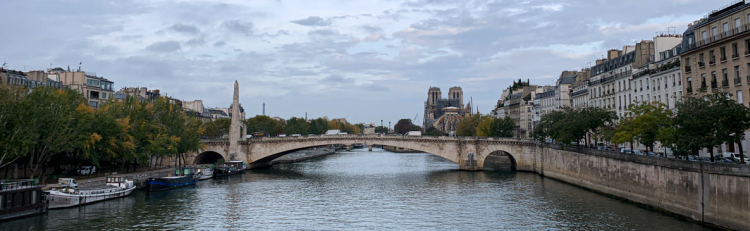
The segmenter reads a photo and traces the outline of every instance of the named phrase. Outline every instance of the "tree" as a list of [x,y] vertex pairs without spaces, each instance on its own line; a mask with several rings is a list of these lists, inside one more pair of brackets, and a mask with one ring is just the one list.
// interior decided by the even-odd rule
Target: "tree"
[[676,104],[677,114],[674,118],[674,132],[672,132],[675,147],[685,155],[695,154],[701,149],[705,147],[710,149],[711,160],[713,161],[713,147],[719,144],[715,137],[717,124],[717,120],[710,103],[707,99],[695,97],[687,97]]
[[616,130],[614,137],[612,138],[613,142],[618,143],[630,142],[632,150],[634,141],[638,141],[643,144],[652,151],[657,138],[662,130],[670,127],[673,115],[672,111],[666,108],[665,104],[657,102],[649,103],[644,101],[643,103],[632,106],[626,116],[621,120],[619,125]]
[[731,98],[732,94],[723,92],[714,92],[711,97],[709,97],[713,107],[713,113],[716,114],[717,124],[717,137],[720,141],[729,145],[738,144],[740,157],[740,161],[744,164],[744,156],[742,142],[746,130],[750,129],[750,108],[744,106]]
[[477,128],[477,136],[502,137],[513,137],[513,131],[515,128],[515,122],[511,118],[507,117],[501,118],[496,118],[491,116],[485,115],[481,115],[482,118]]
[[575,142],[579,142],[585,138],[586,134],[609,125],[617,118],[614,112],[605,109],[592,107],[572,109],[573,108],[565,107],[560,110],[551,111],[543,115],[540,121],[535,127],[533,133],[533,138],[543,142],[547,138],[551,138],[563,147]]
[[424,135],[431,136],[444,136],[445,134],[441,131],[434,127],[430,127],[425,131]]
[[470,115],[466,116],[463,120],[458,123],[456,130],[456,135],[459,136],[477,136],[477,128],[479,125],[482,119],[482,115],[480,114],[473,114],[475,115]]
[[244,121],[247,126],[247,133],[260,132],[268,132],[271,136],[275,136],[275,135],[284,133],[284,127],[280,122],[275,120],[268,116],[262,115],[257,115],[254,117],[248,119]]
[[285,128],[285,132],[289,134],[298,134],[305,135],[309,134],[310,123],[308,122],[303,118],[302,118],[293,117],[288,120],[287,121]]
[[375,129],[375,133],[377,133],[384,134],[388,132],[388,128],[384,126],[377,126]]
[[78,92],[68,89],[57,89],[49,87],[38,87],[28,94],[22,104],[29,112],[25,118],[30,121],[23,129],[30,129],[34,136],[33,140],[35,141],[29,153],[29,164],[33,166],[32,171],[32,177],[40,176],[44,177],[44,171],[39,171],[46,167],[52,157],[57,154],[61,153],[68,152],[82,146],[84,141],[93,138],[93,134],[88,133],[87,122],[83,118],[85,114],[92,113],[92,109],[86,105],[86,101],[82,98]]
[[418,126],[413,124],[411,119],[406,118],[408,119],[400,119],[394,126],[394,131],[397,133],[401,134],[405,134],[409,132],[410,131],[418,131],[422,129]]
[[325,134],[325,132],[329,129],[328,126],[328,119],[326,118],[319,118],[311,120],[310,125],[308,132],[308,134]]
[[25,95],[28,91],[24,89],[8,85],[0,84],[0,169],[28,154],[36,143],[34,139],[36,135],[33,130],[27,128],[31,121],[28,116],[34,115],[24,105]]

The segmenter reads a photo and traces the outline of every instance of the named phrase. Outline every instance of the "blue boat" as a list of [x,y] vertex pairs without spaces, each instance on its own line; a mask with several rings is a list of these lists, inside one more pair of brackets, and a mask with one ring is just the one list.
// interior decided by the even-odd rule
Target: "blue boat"
[[149,178],[146,182],[149,191],[160,191],[167,190],[190,185],[194,185],[200,178],[200,174],[196,174],[196,169],[191,167],[184,167],[175,170],[175,174],[170,176],[164,177]]

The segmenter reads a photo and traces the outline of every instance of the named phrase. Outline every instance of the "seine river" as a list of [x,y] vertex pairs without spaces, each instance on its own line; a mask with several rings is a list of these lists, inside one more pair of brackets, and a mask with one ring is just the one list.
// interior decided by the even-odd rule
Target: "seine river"
[[223,179],[203,181],[194,186],[170,191],[151,193],[140,190],[128,197],[72,209],[54,210],[44,215],[0,223],[0,230],[104,230],[123,229],[146,230],[410,230],[686,230],[706,230],[707,228],[694,223],[640,207],[530,173],[498,172],[457,172],[458,165],[434,155],[419,153],[396,154],[377,149],[370,153],[364,148],[298,163],[280,165]]

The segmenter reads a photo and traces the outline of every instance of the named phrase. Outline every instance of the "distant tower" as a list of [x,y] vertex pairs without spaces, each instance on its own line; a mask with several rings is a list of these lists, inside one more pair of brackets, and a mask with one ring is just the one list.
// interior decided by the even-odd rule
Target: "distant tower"
[[265,110],[265,102],[263,102],[262,115],[266,116],[264,115],[266,115]]
[[441,92],[440,88],[436,87],[431,87],[428,92],[428,105],[436,105],[438,101],[442,96],[441,97]]
[[247,162],[247,156],[241,153],[239,143],[241,141],[245,141],[246,135],[246,125],[242,122],[244,113],[240,113],[239,94],[239,86],[236,80],[234,86],[234,90],[233,101],[231,111],[232,114],[229,132],[230,133],[229,142],[230,146],[228,155],[230,160],[237,160]]
[[456,105],[459,109],[463,109],[464,108],[462,87],[451,87],[449,90],[449,100],[452,100],[457,99],[458,101],[458,105]]

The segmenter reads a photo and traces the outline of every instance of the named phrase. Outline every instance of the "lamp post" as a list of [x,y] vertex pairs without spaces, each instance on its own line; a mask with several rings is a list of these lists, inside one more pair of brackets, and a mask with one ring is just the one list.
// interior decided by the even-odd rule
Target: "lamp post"
[[390,133],[391,123],[391,121],[389,121],[388,133]]
[[381,118],[381,134],[385,133],[382,131],[383,124],[383,121]]

